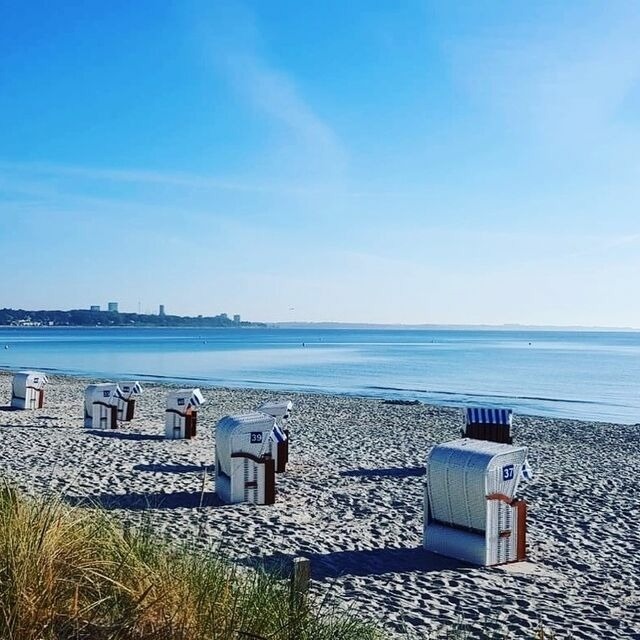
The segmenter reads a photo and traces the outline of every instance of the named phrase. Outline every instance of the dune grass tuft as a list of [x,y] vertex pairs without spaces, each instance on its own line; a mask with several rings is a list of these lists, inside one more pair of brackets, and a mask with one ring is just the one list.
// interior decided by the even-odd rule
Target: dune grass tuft
[[238,568],[219,554],[194,551],[159,544],[148,528],[124,528],[110,516],[99,510],[67,506],[60,498],[30,498],[3,483],[0,487],[0,637],[6,640],[378,640],[383,636],[374,627],[360,622],[346,614],[327,609],[321,602],[307,602],[290,598],[287,583],[266,572]]

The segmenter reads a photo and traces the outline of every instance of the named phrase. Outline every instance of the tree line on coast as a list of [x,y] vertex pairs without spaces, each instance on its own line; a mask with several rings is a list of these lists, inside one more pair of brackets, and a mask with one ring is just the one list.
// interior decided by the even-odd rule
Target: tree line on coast
[[4,308],[0,310],[0,326],[146,326],[179,327],[191,326],[198,327],[246,327],[267,326],[262,323],[256,323],[244,321],[236,322],[225,314],[221,314],[213,316],[194,316],[162,315],[130,313],[123,313],[112,311],[77,309],[64,311],[60,310],[40,310],[36,311]]

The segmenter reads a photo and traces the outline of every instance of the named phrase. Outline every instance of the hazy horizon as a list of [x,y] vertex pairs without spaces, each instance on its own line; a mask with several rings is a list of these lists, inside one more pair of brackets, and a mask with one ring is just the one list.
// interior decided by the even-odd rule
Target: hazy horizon
[[[303,328],[307,326],[314,328],[358,328],[419,329],[423,328],[429,330],[464,329],[475,330],[516,330],[585,331],[628,331],[633,332],[640,331],[640,327],[628,326],[572,325],[513,323],[490,324],[484,323],[477,324],[471,323],[442,323],[432,322],[416,323],[388,322],[380,323],[364,321],[310,320],[287,321],[273,320],[261,318],[243,318],[241,320],[273,327],[296,327]],[[91,310],[87,307],[67,308],[54,307],[49,309],[39,308],[21,310],[27,312],[34,312],[51,311],[58,312]],[[122,309],[118,308],[119,313],[127,314],[158,315],[158,311]],[[175,311],[166,311],[165,316],[197,317]],[[210,316],[225,314],[232,319],[233,312],[222,311],[206,315]],[[137,328],[124,325],[112,328]],[[99,305],[101,311],[107,311],[106,306]],[[58,328],[63,328],[67,325],[54,325]],[[89,328],[93,325],[82,325]],[[8,324],[3,327],[8,329]]]
[[117,300],[121,311],[165,311],[182,315],[241,314],[243,319],[270,322],[349,322],[359,324],[632,327],[640,322],[640,240],[638,144],[640,140],[640,6],[636,3],[444,3],[419,1],[368,3],[225,2],[133,3],[117,0],[103,4],[9,3],[0,8],[1,93],[0,180],[0,308],[82,308]]

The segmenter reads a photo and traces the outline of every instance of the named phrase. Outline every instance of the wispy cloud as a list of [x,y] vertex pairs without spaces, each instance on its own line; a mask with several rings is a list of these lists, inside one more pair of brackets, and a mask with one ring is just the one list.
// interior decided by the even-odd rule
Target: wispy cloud
[[[296,202],[314,203],[318,212],[343,199],[377,197],[381,195],[348,188],[344,180],[348,154],[338,135],[305,98],[292,74],[269,63],[268,55],[264,53],[259,26],[252,11],[241,3],[220,2],[210,6],[200,5],[193,21],[203,42],[210,70],[230,86],[244,108],[256,112],[269,132],[267,150],[256,144],[246,154],[243,167],[232,175],[213,175],[175,170],[151,170],[141,167],[111,167],[49,162],[18,162],[0,159],[0,199],[6,203],[12,194],[19,194],[24,203],[29,196],[48,202],[74,199],[74,204],[102,205],[128,198],[141,205],[157,199],[158,192],[177,206],[192,207],[194,201],[223,197],[229,202],[252,201],[259,210],[263,201],[278,202],[282,208]],[[313,216],[315,207],[304,207],[305,212]]]
[[[70,185],[79,190],[87,183],[108,183],[138,186],[156,186],[172,188],[177,191],[224,192],[289,197],[329,195],[352,199],[377,199],[381,198],[404,199],[416,196],[410,191],[347,189],[327,182],[299,183],[288,181],[276,182],[272,180],[259,181],[249,177],[226,178],[194,173],[174,171],[151,171],[146,169],[87,166],[42,162],[20,162],[0,160],[0,198],[6,200],[8,192],[46,196],[60,191],[60,180],[69,180]],[[49,186],[52,180],[56,180],[57,190]]]
[[568,257],[573,258],[596,257],[603,257],[615,251],[622,250],[635,245],[640,244],[640,233],[617,235],[591,238],[591,243],[585,248],[568,254]]
[[205,44],[204,48],[212,64],[212,68],[228,82],[242,102],[242,106],[258,114],[261,123],[269,129],[271,148],[266,151],[272,160],[270,169],[275,169],[276,173],[294,176],[298,182],[325,183],[330,180],[335,184],[342,181],[348,168],[349,154],[345,144],[333,127],[304,94],[303,89],[292,71],[272,62],[262,37],[258,17],[243,3],[227,3],[221,2],[199,14],[197,30]]
[[27,163],[0,161],[0,174],[16,173],[34,180],[55,177],[75,178],[92,181],[155,185],[202,190],[297,195],[307,193],[317,193],[321,188],[299,187],[284,184],[264,184],[248,179],[228,179],[182,172],[169,172],[119,168],[106,168],[48,163]]
[[290,142],[301,147],[305,154],[312,153],[308,160],[312,163],[320,158],[325,164],[324,168],[332,171],[345,169],[347,162],[347,152],[341,140],[328,123],[326,123],[303,97],[293,78],[284,72],[269,65],[265,59],[252,52],[232,52],[227,55],[227,68],[233,85],[268,117],[274,122],[282,126],[286,132]]

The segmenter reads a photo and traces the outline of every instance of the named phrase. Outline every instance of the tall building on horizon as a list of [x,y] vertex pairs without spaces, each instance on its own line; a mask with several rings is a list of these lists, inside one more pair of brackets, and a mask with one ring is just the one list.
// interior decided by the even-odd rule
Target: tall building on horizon
[[165,306],[164,304],[160,304],[159,307],[159,315],[160,317],[164,317],[166,315],[165,310]]
[[108,302],[108,311],[118,313],[118,302]]
[[239,314],[235,314],[233,317],[233,321],[235,325],[240,325],[241,317]]
[[90,311],[94,312],[98,312],[101,310],[100,305],[91,305],[90,307]]

